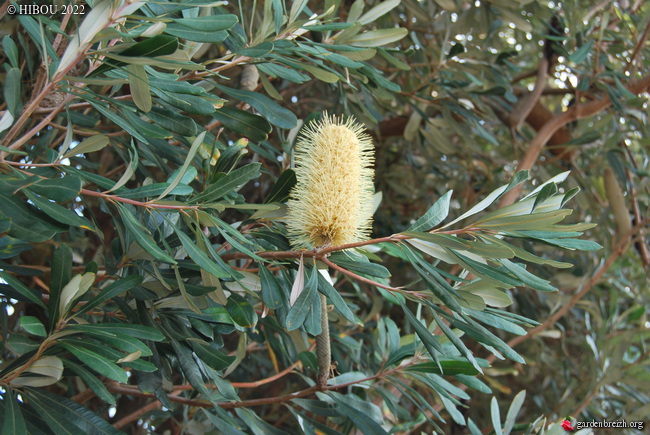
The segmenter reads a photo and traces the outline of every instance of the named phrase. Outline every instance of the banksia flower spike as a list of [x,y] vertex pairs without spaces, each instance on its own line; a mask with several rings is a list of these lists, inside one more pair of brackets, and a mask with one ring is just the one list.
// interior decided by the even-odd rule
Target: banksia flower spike
[[325,113],[321,121],[310,123],[297,141],[295,154],[297,183],[293,190],[289,201],[288,228],[289,238],[294,248],[313,249],[352,243],[368,238],[371,229],[373,209],[373,174],[374,150],[370,136],[364,131],[364,127],[351,118],[344,122],[342,118],[330,117]]

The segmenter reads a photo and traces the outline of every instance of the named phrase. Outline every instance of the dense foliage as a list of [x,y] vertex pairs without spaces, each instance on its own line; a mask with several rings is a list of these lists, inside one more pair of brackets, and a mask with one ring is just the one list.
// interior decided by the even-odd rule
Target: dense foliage
[[[643,420],[650,412],[648,352],[648,185],[649,6],[642,1],[477,1],[443,0],[331,1],[102,1],[76,4],[82,13],[16,14],[18,4],[7,0],[1,8],[3,102],[0,106],[0,359],[1,433],[357,433],[484,432],[560,433],[563,418]],[[287,202],[296,183],[294,147],[311,121],[327,111],[365,124],[375,143],[375,222],[370,240],[297,249],[287,232]],[[320,348],[328,324],[332,366],[322,360]]]

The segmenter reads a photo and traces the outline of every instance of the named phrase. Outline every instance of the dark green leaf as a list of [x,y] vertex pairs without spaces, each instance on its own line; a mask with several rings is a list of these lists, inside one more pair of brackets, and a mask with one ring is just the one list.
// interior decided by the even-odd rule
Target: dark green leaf
[[125,371],[119,367],[113,362],[102,356],[90,350],[65,342],[60,342],[60,345],[67,349],[69,351],[85,364],[97,372],[114,380],[121,383],[125,383],[128,382],[128,377]]
[[411,371],[449,375],[456,375],[460,374],[473,375],[480,373],[473,367],[471,363],[465,360],[456,360],[440,359],[437,363],[431,362],[421,363],[410,366],[407,367],[406,371]]
[[272,129],[271,125],[264,118],[242,110],[224,106],[211,115],[229,129],[236,133],[248,138],[253,141],[258,142],[265,141]]
[[342,252],[336,253],[330,256],[330,260],[334,263],[346,269],[359,274],[364,275],[381,278],[389,278],[391,275],[390,271],[381,265],[370,262],[365,256],[350,251],[346,252]]
[[195,203],[201,202],[203,203],[216,201],[224,196],[228,193],[238,188],[252,179],[259,176],[260,163],[251,163],[233,171],[221,178],[215,183],[208,186],[204,191],[192,198],[192,202]]
[[317,268],[313,267],[310,275],[302,291],[289,311],[286,321],[287,330],[291,331],[300,328],[306,320],[310,310],[317,304],[315,299],[319,298],[317,290],[318,286],[318,275],[320,275]]
[[21,316],[19,323],[22,328],[29,333],[37,336],[44,337],[47,335],[44,325],[36,317],[30,316]]
[[256,325],[258,318],[254,308],[244,297],[236,293],[231,293],[226,304],[226,308],[234,321],[242,327],[250,328]]
[[165,337],[158,329],[144,325],[124,323],[104,323],[100,324],[87,326],[89,327],[115,334],[121,334],[144,340],[157,341],[161,341],[165,339]]
[[345,301],[336,289],[330,284],[326,278],[319,273],[318,276],[318,291],[326,296],[329,302],[333,304],[336,310],[346,319],[354,324],[360,323],[359,322],[356,317],[350,309]]
[[39,413],[56,434],[64,434],[77,435],[81,433],[91,435],[112,434],[122,434],[124,433],[116,429],[103,419],[86,408],[64,397],[53,394],[42,389],[26,388],[26,395],[29,400],[30,405]]
[[[176,112],[160,107],[153,107],[151,111],[145,114],[147,117],[153,121],[159,124],[166,129],[184,136],[196,136],[198,132],[198,126],[191,118],[180,115]],[[141,141],[146,142],[146,139]]]
[[97,377],[81,366],[67,359],[63,361],[65,366],[69,368],[82,378],[86,383],[99,398],[105,402],[114,405],[116,404],[115,397],[109,392],[105,386]]
[[169,255],[159,248],[148,229],[146,229],[126,207],[118,203],[117,206],[128,233],[134,238],[141,247],[155,258],[163,262],[174,264],[178,263]]
[[274,47],[272,42],[266,41],[256,46],[245,48],[238,50],[237,53],[243,56],[247,56],[252,58],[261,57],[267,54],[272,51]]
[[10,287],[19,294],[27,301],[33,302],[46,309],[45,305],[41,300],[40,294],[34,290],[31,289],[26,286],[15,277],[3,271],[0,271],[0,276],[8,285]]
[[51,221],[37,209],[13,196],[0,192],[0,199],[3,205],[0,209],[0,217],[11,219],[11,227],[8,234],[11,236],[26,242],[42,242],[53,238],[53,236],[65,230],[65,228]]
[[437,362],[438,360],[439,354],[444,354],[443,349],[431,332],[423,325],[421,321],[417,319],[413,313],[409,310],[405,304],[403,304],[402,308],[409,322],[413,327],[416,333],[433,359]]
[[131,275],[114,282],[100,292],[96,297],[92,299],[80,308],[76,315],[80,315],[96,307],[104,302],[117,296],[126,291],[133,289],[142,283],[143,277],[139,275]]
[[228,33],[224,31],[207,32],[190,28],[180,24],[171,23],[166,25],[165,33],[194,42],[215,43],[222,42],[228,37]]
[[67,208],[43,198],[29,191],[32,189],[25,189],[24,192],[30,201],[37,207],[53,219],[63,224],[90,230],[94,230],[94,225],[87,219],[79,215],[75,212]]
[[238,19],[236,15],[228,14],[222,15],[215,15],[200,17],[177,19],[173,20],[176,23],[189,28],[205,32],[214,32],[229,29],[237,23]]
[[211,258],[193,242],[190,237],[185,234],[178,228],[174,227],[174,230],[179,238],[185,250],[193,261],[202,269],[219,278],[226,278],[230,276],[230,274],[210,259]]
[[296,126],[297,122],[296,116],[290,111],[282,107],[277,103],[268,97],[262,94],[250,91],[235,89],[216,84],[217,88],[232,97],[250,104],[254,108],[265,118],[272,124],[281,128],[290,129]]
[[269,271],[266,268],[262,263],[259,263],[261,289],[263,300],[266,306],[272,309],[276,309],[282,307],[284,304],[285,297],[279,283],[273,274]]
[[229,356],[214,348],[206,344],[198,343],[194,341],[189,342],[197,356],[208,366],[215,370],[223,370],[227,368],[236,360],[236,356]]
[[2,401],[4,405],[4,421],[2,424],[2,433],[7,435],[14,434],[23,434],[27,433],[25,421],[19,405],[13,394],[12,389],[7,388]]
[[273,202],[284,202],[288,199],[290,191],[296,183],[296,177],[295,172],[291,169],[286,169],[278,178],[276,182],[264,201],[265,204]]

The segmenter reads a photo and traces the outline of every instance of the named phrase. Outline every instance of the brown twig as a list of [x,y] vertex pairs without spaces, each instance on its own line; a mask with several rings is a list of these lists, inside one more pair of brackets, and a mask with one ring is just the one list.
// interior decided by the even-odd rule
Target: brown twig
[[[595,115],[610,106],[612,103],[609,96],[603,96],[603,100],[595,100],[588,103],[581,104],[577,104],[565,112],[554,117],[541,128],[529,146],[524,156],[519,163],[517,170],[519,171],[531,169],[537,160],[544,146],[553,134],[562,127],[573,121]],[[633,82],[626,88],[632,93],[637,95],[647,90],[650,86],[650,76]],[[501,200],[499,206],[504,207],[515,202],[519,196],[522,188],[521,185],[516,187],[506,194]]]

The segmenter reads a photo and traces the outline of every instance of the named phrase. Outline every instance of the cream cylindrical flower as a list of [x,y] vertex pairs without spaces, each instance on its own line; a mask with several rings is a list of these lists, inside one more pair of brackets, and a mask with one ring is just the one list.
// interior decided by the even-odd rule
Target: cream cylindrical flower
[[342,118],[330,117],[325,113],[321,121],[310,123],[296,142],[295,157],[297,182],[291,193],[288,203],[288,236],[294,248],[319,248],[356,242],[367,238],[371,230],[373,209],[373,174],[374,150],[371,138],[365,131],[364,127],[351,118],[344,122]]

